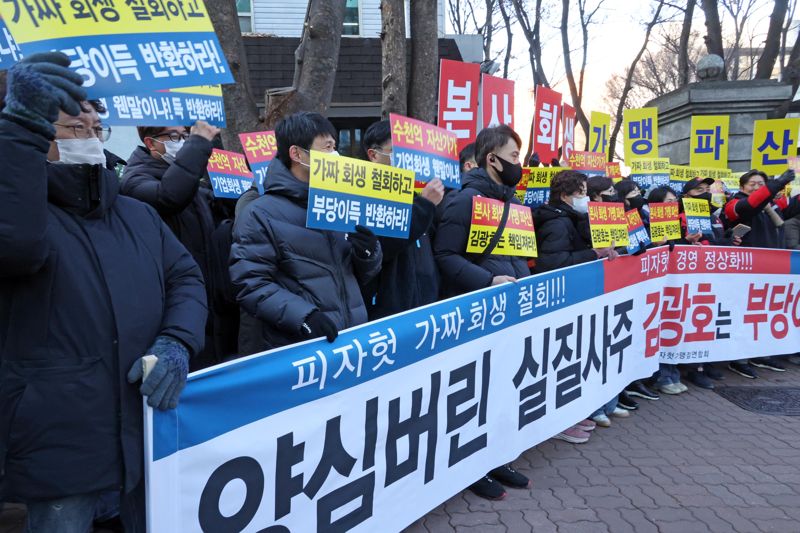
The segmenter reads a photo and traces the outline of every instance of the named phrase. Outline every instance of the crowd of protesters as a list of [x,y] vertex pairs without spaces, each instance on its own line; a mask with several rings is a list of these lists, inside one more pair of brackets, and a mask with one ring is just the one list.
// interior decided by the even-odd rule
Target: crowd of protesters
[[[10,70],[0,120],[0,155],[6,163],[0,182],[0,500],[25,502],[28,512],[27,532],[86,532],[95,519],[118,514],[126,531],[144,531],[143,467],[141,394],[155,409],[175,409],[190,370],[312,338],[336,339],[338,331],[443,299],[560,268],[602,259],[615,260],[625,250],[592,248],[588,216],[588,201],[618,202],[638,211],[648,225],[648,202],[679,202],[680,196],[667,186],[645,191],[628,178],[615,182],[568,169],[553,176],[548,203],[534,210],[539,256],[531,260],[492,253],[496,239],[481,253],[466,253],[474,195],[519,204],[514,191],[522,176],[521,139],[509,126],[485,128],[461,154],[462,189],[446,190],[438,178],[428,182],[414,199],[408,238],[378,237],[362,225],[347,233],[306,228],[311,150],[335,154],[337,133],[327,118],[306,111],[287,116],[276,125],[277,154],[266,173],[263,195],[254,187],[235,201],[215,200],[205,169],[219,130],[201,121],[190,127],[139,127],[140,143],[126,161],[102,148],[111,131],[100,122],[101,103],[87,100],[80,76],[69,70],[69,60],[60,52],[32,55]],[[710,179],[692,179],[683,187],[682,195],[710,202],[714,235],[688,234],[684,217],[681,244],[800,248],[800,202],[783,194],[794,173],[772,179],[755,169],[741,176],[739,191],[719,210],[712,202]],[[715,365],[662,365],[652,379],[632,383],[583,420],[555,437],[572,443],[586,443],[596,426],[609,427],[613,417],[625,418],[638,408],[635,398],[651,400],[688,390],[681,379],[706,389],[725,376]],[[485,498],[503,499],[506,487],[528,488],[530,481],[507,463],[492,470],[469,488]],[[393,148],[388,121],[370,125],[363,138],[363,158],[389,165]],[[784,363],[775,357],[729,363],[730,370],[748,378],[757,378],[756,367],[782,372]],[[142,356],[157,355],[155,366],[146,376]],[[747,225],[751,231],[738,237],[732,228]]]

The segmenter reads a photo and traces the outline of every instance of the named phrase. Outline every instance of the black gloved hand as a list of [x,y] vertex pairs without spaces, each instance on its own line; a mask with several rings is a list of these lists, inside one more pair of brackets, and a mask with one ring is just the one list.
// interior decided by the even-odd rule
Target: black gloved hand
[[1,113],[4,117],[52,140],[56,134],[53,124],[58,118],[60,108],[73,117],[81,113],[80,102],[87,99],[86,91],[80,87],[83,83],[82,76],[69,69],[70,59],[62,52],[42,52],[27,57],[9,69],[6,97],[6,106]]
[[560,162],[558,158],[552,158],[551,161],[550,166],[553,167],[558,167],[560,166]]
[[780,187],[783,188],[795,179],[795,172],[791,169],[787,169],[782,175],[778,177],[775,181],[780,184]]
[[538,167],[540,164],[540,158],[538,154],[539,153],[533,153],[529,161],[529,166],[532,167]]
[[301,326],[301,334],[308,339],[322,337],[324,336],[328,342],[333,342],[338,336],[338,331],[334,322],[319,310],[315,310],[308,315]]
[[355,233],[348,233],[347,238],[351,243],[354,251],[359,258],[364,259],[370,259],[377,251],[378,239],[372,231],[363,226],[357,224]]

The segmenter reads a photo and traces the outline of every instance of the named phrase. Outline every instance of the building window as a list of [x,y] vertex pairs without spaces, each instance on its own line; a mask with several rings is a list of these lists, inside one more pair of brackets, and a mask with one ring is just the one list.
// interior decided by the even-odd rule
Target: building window
[[252,26],[252,13],[251,0],[237,0],[236,4],[237,8],[240,29],[242,33],[248,33],[253,31]]
[[346,3],[344,18],[344,24],[343,35],[348,36],[356,36],[360,35],[360,25],[359,0],[347,0]]

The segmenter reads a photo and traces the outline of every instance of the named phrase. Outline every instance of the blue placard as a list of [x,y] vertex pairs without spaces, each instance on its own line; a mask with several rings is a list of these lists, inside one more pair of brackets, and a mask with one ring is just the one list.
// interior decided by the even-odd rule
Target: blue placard
[[310,187],[306,227],[346,232],[353,231],[356,225],[361,225],[367,227],[377,235],[400,238],[407,238],[410,230],[412,204],[408,204],[314,188]]
[[107,113],[100,117],[105,124],[123,126],[189,126],[200,120],[205,121],[212,125],[223,128],[226,124],[223,100],[222,96],[160,91],[147,94],[127,96],[112,96],[99,99],[106,105]]

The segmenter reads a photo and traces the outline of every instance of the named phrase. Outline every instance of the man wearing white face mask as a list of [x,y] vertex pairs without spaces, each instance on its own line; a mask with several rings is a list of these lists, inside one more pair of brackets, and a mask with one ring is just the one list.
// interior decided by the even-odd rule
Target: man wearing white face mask
[[268,169],[264,182],[265,193],[242,206],[236,220],[230,256],[230,277],[238,291],[237,298],[242,310],[239,343],[240,354],[246,355],[308,339],[323,337],[333,343],[341,330],[367,322],[368,316],[360,287],[370,285],[381,269],[382,249],[377,237],[367,228],[357,225],[354,232],[345,233],[307,228],[311,150],[335,154],[336,132],[329,120],[317,113],[299,112],[284,118],[275,127],[277,154]]
[[[120,494],[120,516],[127,532],[144,532],[144,494],[142,394],[151,406],[166,410],[175,407],[187,377],[188,360],[202,348],[206,308],[202,277],[194,260],[149,205],[118,195],[119,180],[109,167],[101,143],[109,135],[98,119],[99,103],[87,102],[81,75],[69,69],[70,59],[59,51],[30,55],[9,70],[5,106],[0,114],[0,159],[5,167],[0,175],[0,500],[23,501],[27,506],[27,533],[89,532],[97,502],[111,490]],[[159,361],[142,384],[142,356],[155,354]]]
[[192,369],[198,369],[218,363],[236,351],[236,333],[238,318],[235,311],[227,311],[214,295],[226,290],[218,285],[224,285],[225,277],[217,275],[227,264],[227,257],[222,261],[217,260],[211,237],[218,223],[212,207],[214,199],[210,186],[204,179],[208,160],[212,151],[212,140],[221,130],[203,121],[198,121],[190,130],[183,126],[161,127],[145,126],[137,128],[142,144],[134,150],[124,171],[120,192],[153,206],[179,240],[190,252],[202,271],[206,285],[209,313],[204,351],[192,360]]
[[613,248],[596,250],[592,249],[588,217],[588,204],[590,200],[587,194],[587,176],[579,172],[568,170],[561,172],[554,176],[551,185],[549,203],[538,208],[534,213],[538,250],[538,256],[533,273],[539,273],[587,262],[606,257],[612,260],[619,256]]

